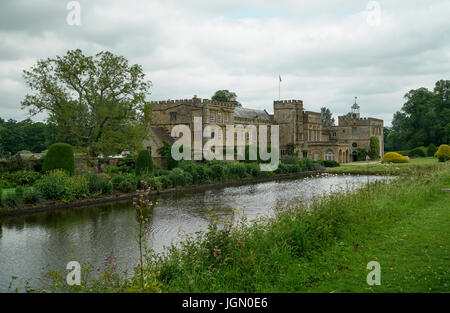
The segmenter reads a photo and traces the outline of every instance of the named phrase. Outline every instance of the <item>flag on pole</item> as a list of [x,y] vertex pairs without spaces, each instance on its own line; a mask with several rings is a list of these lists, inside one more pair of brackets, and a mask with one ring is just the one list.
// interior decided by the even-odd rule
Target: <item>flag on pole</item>
[[281,76],[279,74],[279,82],[282,82]]

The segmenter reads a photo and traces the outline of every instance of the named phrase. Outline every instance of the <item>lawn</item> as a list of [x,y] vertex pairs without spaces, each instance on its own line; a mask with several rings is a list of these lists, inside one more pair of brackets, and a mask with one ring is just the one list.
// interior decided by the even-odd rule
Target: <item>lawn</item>
[[437,159],[432,157],[426,157],[424,158],[414,158],[410,159],[408,163],[384,163],[378,162],[374,164],[369,164],[365,165],[356,163],[351,164],[342,164],[341,166],[332,168],[327,168],[325,172],[336,173],[369,173],[391,175],[395,175],[404,173],[408,173],[412,170],[426,170],[431,168],[435,166],[439,163]]

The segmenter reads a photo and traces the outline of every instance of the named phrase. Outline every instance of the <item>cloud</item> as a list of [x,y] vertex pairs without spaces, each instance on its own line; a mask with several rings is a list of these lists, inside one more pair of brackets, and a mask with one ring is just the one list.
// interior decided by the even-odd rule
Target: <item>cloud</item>
[[357,95],[363,115],[381,118],[389,125],[393,113],[401,108],[404,94],[412,88],[427,87],[432,89],[436,80],[448,78],[450,71],[450,23],[448,19],[449,1],[379,1],[380,23],[374,27],[368,21],[367,1],[326,1],[302,2],[293,0],[279,1],[196,1],[81,1],[81,26],[69,26],[66,22],[66,1],[1,1],[0,6],[0,105],[2,118],[23,119],[27,113],[20,109],[20,102],[27,92],[21,74],[22,70],[30,67],[36,60],[61,54],[70,49],[81,48],[85,53],[93,54],[105,49],[124,56],[132,63],[141,64],[148,77],[153,83],[150,99],[157,100],[163,99],[190,98],[195,94],[208,99],[217,89],[228,89],[236,92],[240,101],[244,106],[272,111],[272,101],[278,98],[278,75],[282,75],[281,97],[288,99],[303,99],[306,110],[317,110],[326,105],[336,114],[345,114]]

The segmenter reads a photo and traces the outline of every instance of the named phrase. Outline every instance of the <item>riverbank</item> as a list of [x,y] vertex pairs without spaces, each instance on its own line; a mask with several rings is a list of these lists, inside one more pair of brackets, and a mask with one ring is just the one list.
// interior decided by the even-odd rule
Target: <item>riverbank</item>
[[[196,239],[188,239],[178,248],[172,247],[167,252],[145,265],[145,292],[349,292],[403,292],[449,292],[448,230],[450,225],[448,206],[450,195],[441,189],[450,185],[450,164],[446,162],[426,171],[413,171],[410,176],[404,176],[388,183],[372,183],[358,190],[330,194],[316,199],[308,205],[300,203],[290,209],[280,210],[276,218],[261,220],[249,226],[244,223],[236,227],[219,227],[213,224],[208,232]],[[111,273],[105,272],[101,278],[67,291],[98,292],[129,292],[140,291],[140,284],[138,276],[126,279],[117,274],[113,283],[110,279]],[[381,266],[381,286],[368,286],[365,278],[369,272],[366,268],[368,261],[378,261]]]
[[[62,201],[51,201],[37,205],[9,210],[0,210],[0,218],[5,217],[29,214],[73,208],[77,208],[123,201],[128,201],[132,199],[136,196],[135,192],[131,193],[116,193],[112,195],[89,198],[66,203]],[[198,191],[233,186],[258,183],[277,180],[292,179],[302,177],[306,177],[320,174],[323,171],[305,171],[305,172],[282,174],[274,174],[269,176],[246,178],[235,180],[230,180],[222,182],[217,182],[209,184],[198,184],[174,188],[151,191],[149,196],[153,196],[186,192]]]

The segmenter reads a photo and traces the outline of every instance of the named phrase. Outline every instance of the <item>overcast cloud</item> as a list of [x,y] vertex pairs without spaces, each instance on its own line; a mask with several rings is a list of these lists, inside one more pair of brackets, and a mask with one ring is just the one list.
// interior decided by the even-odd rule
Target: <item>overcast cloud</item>
[[402,107],[404,94],[412,88],[426,87],[432,89],[438,79],[450,79],[450,0],[420,1],[377,1],[380,11],[378,26],[372,17],[377,12],[366,9],[369,1],[301,1],[297,0],[275,1],[246,1],[242,0],[212,1],[129,1],[78,1],[81,6],[81,26],[69,26],[66,21],[68,1],[54,0],[1,0],[0,8],[0,117],[22,120],[27,117],[27,112],[20,109],[20,102],[27,92],[22,76],[22,71],[29,68],[39,59],[64,54],[67,50],[80,48],[87,54],[94,54],[105,49],[124,56],[131,62],[140,64],[153,84],[149,100],[190,98],[195,94],[202,98],[210,98],[217,89],[228,89],[237,93],[239,101],[247,107],[273,111],[272,104],[278,97],[278,75],[282,76],[281,99],[302,99],[306,110],[319,111],[321,106],[328,106],[335,116],[348,112],[356,95],[363,115],[380,118],[390,125],[393,113]]

